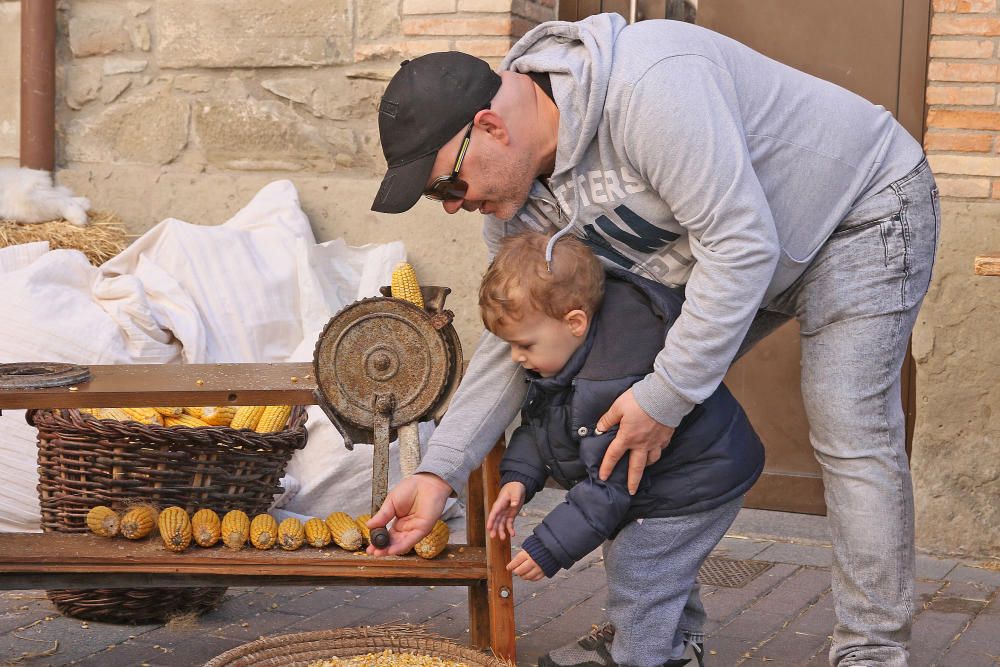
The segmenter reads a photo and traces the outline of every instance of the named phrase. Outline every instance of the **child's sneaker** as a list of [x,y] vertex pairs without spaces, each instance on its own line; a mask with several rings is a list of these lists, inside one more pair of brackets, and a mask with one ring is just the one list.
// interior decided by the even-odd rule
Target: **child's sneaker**
[[614,636],[614,627],[609,621],[599,626],[595,625],[587,635],[569,644],[554,650],[540,657],[538,661],[538,667],[618,667],[610,655],[609,648]]

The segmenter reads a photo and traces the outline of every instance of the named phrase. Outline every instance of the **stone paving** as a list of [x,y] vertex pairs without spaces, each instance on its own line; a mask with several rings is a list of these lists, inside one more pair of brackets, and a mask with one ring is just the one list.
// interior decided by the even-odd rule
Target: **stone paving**
[[[48,665],[194,667],[233,647],[269,635],[391,622],[419,623],[433,632],[465,643],[468,635],[467,593],[465,587],[327,587],[230,588],[222,606],[198,619],[181,619],[165,625],[116,626],[63,617],[50,605],[42,591],[0,592],[0,665],[35,666]],[[771,562],[771,567],[741,587],[704,586],[703,597],[709,615],[708,666],[762,665],[773,667],[825,666],[834,617],[829,574],[830,550],[822,535],[822,519],[744,510],[715,555]],[[1000,572],[955,560],[919,556],[918,561],[918,605],[910,665],[914,667],[997,667],[1000,663]],[[567,572],[535,584],[515,580],[518,665],[534,665],[540,655],[586,632],[593,623],[603,620],[607,588],[599,550]],[[559,498],[557,491],[545,490],[517,521],[517,543]],[[814,534],[782,534],[784,527],[811,520]],[[463,539],[460,522],[453,521],[457,542]],[[754,516],[773,515],[763,528]]]

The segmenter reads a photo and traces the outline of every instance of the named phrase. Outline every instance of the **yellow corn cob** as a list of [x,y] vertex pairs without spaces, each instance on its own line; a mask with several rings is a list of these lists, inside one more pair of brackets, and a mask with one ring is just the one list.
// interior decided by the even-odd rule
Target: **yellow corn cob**
[[428,535],[423,538],[415,545],[414,549],[419,556],[426,559],[433,558],[442,552],[448,542],[449,536],[449,529],[445,522],[438,520]]
[[363,544],[360,529],[353,519],[347,514],[343,512],[333,512],[326,519],[326,523],[330,531],[333,541],[342,548],[349,551],[355,551],[361,548]]
[[240,510],[232,510],[225,515],[221,523],[220,531],[221,530],[223,542],[229,549],[240,550],[246,542],[249,536],[250,526],[250,521],[246,513]]
[[193,538],[198,545],[204,547],[212,547],[221,537],[221,521],[217,513],[210,509],[206,508],[197,511],[191,518]]
[[164,417],[164,424],[169,427],[178,426],[183,426],[196,428],[203,427],[208,427],[207,423],[188,414],[182,414],[175,417]]
[[408,301],[422,308],[424,307],[424,303],[414,269],[408,262],[399,262],[393,270],[391,281],[391,293],[393,297]]
[[230,426],[237,411],[237,408],[233,406],[222,406],[216,407],[209,406],[198,408],[201,412],[200,419],[213,426]]
[[95,416],[96,416],[100,419],[107,419],[125,422],[135,420],[121,408],[98,408]]
[[362,546],[369,544],[371,540],[370,530],[367,526],[367,521],[371,518],[371,514],[360,514],[355,520],[356,525],[362,536]]
[[269,549],[275,545],[278,537],[278,525],[275,519],[268,514],[261,514],[254,517],[250,525],[250,539],[252,544],[257,548],[263,550]]
[[183,410],[181,407],[154,407],[153,409],[162,416],[167,417],[175,417],[181,415]]
[[278,527],[278,545],[284,550],[295,550],[302,546],[305,541],[305,535],[304,528],[300,520],[293,517],[289,517],[281,522]]
[[171,551],[178,552],[184,551],[191,542],[192,534],[190,519],[184,508],[173,506],[160,513],[158,519],[159,532],[166,548]]
[[231,428],[238,429],[254,429],[259,421],[267,406],[242,406],[237,409],[230,425]]
[[90,415],[96,418],[100,418],[99,415],[99,408],[80,408],[79,411],[83,414]]
[[120,518],[118,514],[108,507],[104,506],[97,506],[90,509],[86,518],[86,522],[89,529],[95,534],[104,537],[112,537],[118,533],[120,525]]
[[124,537],[134,540],[142,539],[151,533],[157,522],[158,515],[156,509],[150,505],[137,505],[128,510],[123,516],[120,523],[120,532]]
[[316,518],[311,518],[304,524],[304,529],[306,540],[312,547],[321,548],[326,546],[332,541],[332,536],[328,526],[322,519]]
[[261,416],[254,429],[258,433],[268,433],[280,431],[284,428],[292,412],[292,406],[267,406]]
[[154,424],[163,425],[163,417],[153,408],[143,408],[125,407],[120,409],[127,414],[134,421],[147,424]]

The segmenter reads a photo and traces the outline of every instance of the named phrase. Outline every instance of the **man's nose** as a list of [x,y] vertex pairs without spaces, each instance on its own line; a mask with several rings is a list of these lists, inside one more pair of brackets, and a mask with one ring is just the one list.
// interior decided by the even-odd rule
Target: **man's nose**
[[464,200],[460,199],[456,200],[443,201],[442,205],[447,214],[452,214],[458,212],[462,207]]

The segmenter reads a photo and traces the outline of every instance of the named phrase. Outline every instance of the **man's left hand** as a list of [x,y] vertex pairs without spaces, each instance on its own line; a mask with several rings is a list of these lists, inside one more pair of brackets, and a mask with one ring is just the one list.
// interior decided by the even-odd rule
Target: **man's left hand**
[[599,473],[601,480],[607,480],[620,460],[628,451],[629,455],[628,472],[628,488],[631,495],[636,493],[644,468],[658,461],[664,448],[668,445],[675,429],[661,424],[648,415],[638,404],[630,388],[615,400],[610,409],[597,421],[597,429],[603,432],[610,430],[614,425],[619,424],[619,430],[604,456]]

